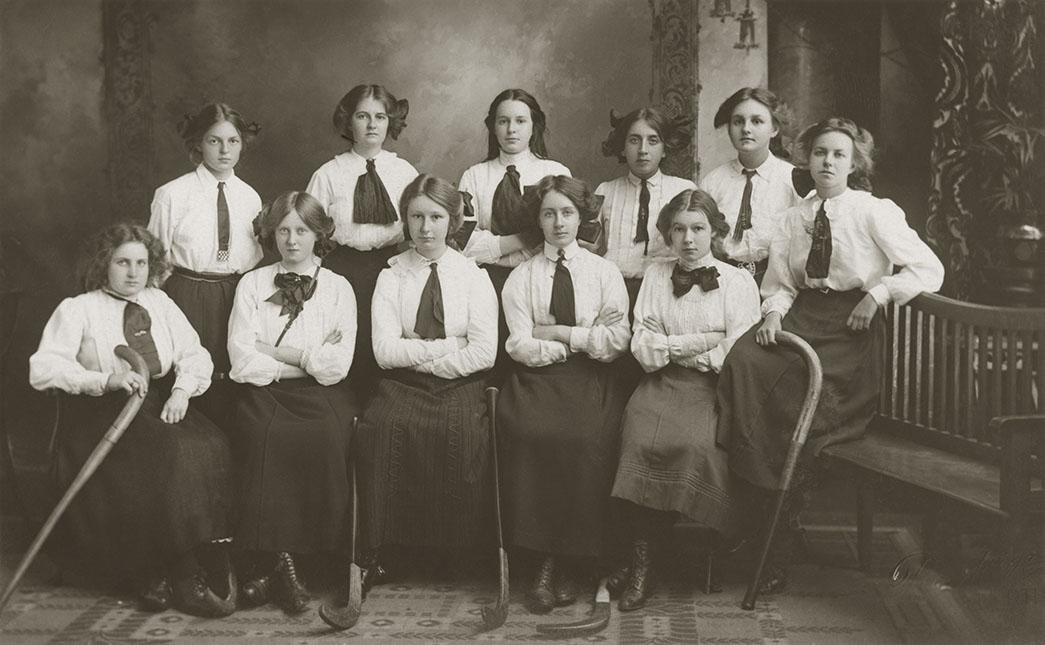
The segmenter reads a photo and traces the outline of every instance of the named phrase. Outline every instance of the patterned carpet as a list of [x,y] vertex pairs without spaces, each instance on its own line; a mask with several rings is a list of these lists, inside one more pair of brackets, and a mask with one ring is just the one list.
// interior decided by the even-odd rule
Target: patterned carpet
[[[367,597],[359,623],[350,632],[331,632],[313,611],[292,619],[272,607],[241,611],[225,619],[207,620],[170,611],[152,615],[136,611],[134,599],[42,583],[47,566],[37,567],[0,617],[0,642],[6,644],[67,643],[296,643],[362,641],[378,643],[413,642],[460,643],[486,641],[537,642],[686,643],[925,643],[984,642],[986,638],[972,613],[965,609],[960,595],[923,572],[906,578],[892,575],[897,564],[919,548],[906,528],[883,529],[876,532],[874,574],[869,576],[855,570],[855,535],[849,527],[819,526],[806,530],[812,561],[792,567],[789,591],[761,599],[753,612],[738,607],[745,585],[743,565],[733,562],[721,562],[724,592],[707,596],[697,589],[697,569],[684,563],[698,559],[684,550],[646,609],[622,615],[614,605],[608,627],[599,634],[566,642],[543,638],[534,630],[537,623],[569,621],[585,616],[591,599],[540,617],[529,614],[522,604],[523,579],[514,579],[509,618],[503,628],[479,634],[480,606],[494,600],[496,580],[464,580],[452,585],[429,579],[417,579],[378,587]],[[13,559],[7,557],[3,580],[8,580]]]

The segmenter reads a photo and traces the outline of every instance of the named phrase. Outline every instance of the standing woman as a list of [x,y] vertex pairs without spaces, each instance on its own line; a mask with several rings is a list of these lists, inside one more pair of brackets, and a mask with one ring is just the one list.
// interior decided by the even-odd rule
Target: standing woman
[[[136,587],[147,610],[160,611],[175,603],[182,611],[202,616],[226,616],[235,609],[236,590],[223,545],[212,543],[229,537],[227,522],[231,470],[227,437],[189,402],[209,387],[213,363],[186,317],[162,290],[155,288],[167,268],[164,247],[143,226],[119,223],[102,231],[89,242],[84,260],[84,294],[62,301],[47,323],[37,352],[30,358],[30,384],[37,390],[56,388],[70,395],[61,399],[57,474],[61,487],[68,486],[123,407],[128,394],[145,398],[141,410],[103,463],[70,506],[62,522],[74,542],[80,562],[89,563],[100,572]],[[112,352],[118,345],[128,345],[144,358],[151,373],[144,379]],[[221,562],[220,582],[212,592],[200,562]]]
[[539,181],[529,209],[546,239],[540,253],[514,269],[506,282],[503,295],[505,313],[510,331],[506,349],[516,363],[502,390],[497,420],[502,430],[508,530],[511,543],[538,553],[541,561],[526,600],[535,614],[575,601],[578,566],[602,554],[609,499],[617,458],[620,416],[627,398],[609,364],[627,350],[630,334],[626,316],[627,294],[621,273],[613,263],[580,247],[576,240],[579,222],[596,216],[595,196],[585,182],[563,176],[548,176]]
[[794,166],[782,158],[781,129],[787,125],[784,106],[781,100],[769,89],[745,87],[737,91],[722,103],[713,119],[716,129],[727,124],[730,140],[737,152],[737,158],[713,169],[700,181],[700,187],[715,199],[733,233],[722,242],[729,263],[749,269],[760,285],[767,267],[770,246],[783,211],[799,203],[801,196],[797,194],[792,177]]
[[677,260],[652,263],[646,270],[635,311],[631,349],[646,374],[630,399],[623,416],[621,455],[612,495],[626,501],[625,515],[633,541],[629,578],[618,603],[623,612],[644,606],[651,590],[650,578],[656,546],[680,516],[725,534],[733,528],[735,510],[726,452],[714,444],[717,421],[715,402],[717,375],[733,343],[759,320],[759,293],[751,274],[722,261],[722,242],[730,230],[712,198],[702,190],[680,192],[658,215],[657,230]]
[[446,244],[463,223],[463,197],[451,183],[423,173],[405,189],[401,202],[406,236],[415,246],[393,257],[378,279],[372,307],[374,353],[383,374],[376,393],[362,418],[355,444],[367,545],[372,549],[387,545],[430,547],[451,551],[479,546],[490,537],[489,510],[492,503],[488,467],[490,446],[483,392],[496,355],[497,298],[487,273]]
[[227,331],[236,285],[241,275],[252,269],[261,259],[263,251],[253,235],[252,222],[261,209],[261,200],[256,191],[236,176],[234,170],[244,146],[260,129],[256,123],[248,123],[239,113],[221,102],[204,105],[195,115],[186,117],[178,129],[196,169],[158,188],[154,195],[148,227],[167,251],[172,271],[163,288],[186,314],[214,361],[214,385],[200,401],[201,409],[222,428],[230,426],[229,412],[232,406],[232,394],[226,382],[228,372]]
[[[763,286],[762,323],[749,330],[735,345],[722,368],[717,397],[720,407],[718,442],[728,449],[730,469],[758,490],[769,492],[777,487],[807,384],[807,371],[791,350],[777,347],[775,332],[785,330],[804,338],[816,350],[823,367],[823,389],[810,431],[809,455],[815,455],[825,446],[859,436],[866,430],[878,400],[884,327],[879,310],[893,301],[902,305],[923,291],[937,291],[945,274],[939,259],[908,225],[903,211],[890,200],[876,198],[869,192],[873,150],[873,136],[847,118],[834,117],[810,126],[799,136],[799,155],[808,163],[816,189],[797,206],[782,213],[778,236],[773,240],[769,267]],[[808,459],[800,462],[786,506],[791,517],[798,514],[803,488],[813,479]],[[780,589],[787,583],[778,550],[772,552],[763,588]]]
[[333,123],[337,133],[351,144],[351,149],[336,156],[316,170],[306,190],[319,201],[334,222],[334,241],[337,245],[324,260],[324,267],[349,280],[355,293],[358,305],[357,335],[352,379],[359,394],[367,398],[378,380],[373,354],[370,327],[370,304],[377,277],[403,240],[403,228],[397,208],[403,190],[418,174],[411,163],[382,148],[389,136],[395,141],[406,126],[409,105],[407,99],[399,100],[381,85],[357,85],[342,98],[334,110]]
[[345,553],[350,522],[350,486],[347,465],[350,426],[358,407],[345,379],[354,358],[356,305],[351,286],[345,279],[320,266],[319,258],[332,246],[329,238],[334,225],[317,200],[307,193],[293,191],[281,195],[259,216],[261,242],[278,252],[282,260],[248,273],[239,284],[229,330],[229,352],[232,364],[231,379],[250,386],[239,389],[234,445],[238,468],[236,542],[239,548],[260,554],[260,570],[244,586],[242,594],[249,605],[267,601],[270,587],[288,614],[306,610],[309,596],[298,577],[292,554]]

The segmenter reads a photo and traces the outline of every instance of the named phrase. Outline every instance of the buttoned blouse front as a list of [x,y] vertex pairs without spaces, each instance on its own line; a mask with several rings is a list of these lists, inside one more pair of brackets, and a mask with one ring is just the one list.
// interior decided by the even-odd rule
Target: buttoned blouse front
[[775,235],[783,212],[799,203],[802,199],[795,191],[792,178],[793,165],[788,162],[770,154],[752,177],[751,212],[751,228],[744,231],[742,241],[736,242],[733,238],[746,183],[743,166],[737,158],[717,167],[700,181],[700,187],[712,196],[730,226],[730,232],[723,241],[724,250],[730,258],[738,261],[753,262],[768,258],[770,244]]
[[[353,359],[357,323],[356,302],[352,288],[346,279],[324,268],[319,268],[317,288],[284,336],[281,345],[303,350],[302,369],[322,385],[331,385],[345,379]],[[274,283],[276,274],[284,271],[278,262],[247,273],[238,284],[229,327],[228,349],[231,363],[230,379],[262,387],[280,379],[284,363],[257,350],[255,346],[257,340],[273,346],[286,326],[290,315],[280,315],[281,305],[266,301],[279,290]],[[334,331],[340,331],[341,339],[334,343],[324,342]]]
[[[56,388],[71,394],[101,395],[105,393],[109,374],[130,372],[131,366],[114,355],[115,347],[128,344],[124,334],[123,319],[127,301],[97,290],[62,300],[45,326],[38,350],[30,358],[30,384],[37,390]],[[175,376],[172,388],[182,389],[191,397],[204,393],[210,386],[213,368],[211,357],[201,344],[198,335],[182,312],[163,290],[145,287],[133,300],[146,309],[151,320],[150,332],[157,350],[162,371],[152,378],[162,378],[174,367]]]
[[656,226],[659,213],[669,201],[683,191],[697,188],[691,180],[662,174],[659,170],[647,180],[650,196],[647,232],[649,237],[648,254],[645,242],[635,242],[642,180],[630,172],[619,178],[600,184],[595,193],[605,197],[600,214],[608,237],[605,258],[616,264],[626,278],[640,279],[649,265],[659,259],[669,259],[674,257]]
[[154,194],[148,228],[162,243],[174,265],[197,272],[226,274],[247,272],[261,260],[263,252],[253,232],[253,222],[262,208],[261,198],[254,189],[234,175],[225,180],[224,192],[229,209],[229,261],[218,261],[219,246],[217,221],[218,179],[201,163],[194,172],[185,174],[159,187]]
[[408,162],[389,151],[381,150],[374,159],[376,171],[389,196],[397,215],[397,221],[387,225],[367,223],[362,224],[353,222],[355,188],[359,177],[366,173],[366,159],[350,149],[322,165],[312,176],[306,190],[322,204],[336,225],[332,238],[339,244],[363,251],[383,248],[401,242],[404,238],[402,221],[399,216],[399,200],[404,190],[418,174],[417,170]]
[[515,155],[508,155],[502,151],[497,158],[477,164],[467,169],[460,180],[459,189],[472,195],[472,203],[475,213],[476,225],[463,251],[464,255],[473,259],[479,264],[493,264],[506,267],[515,267],[536,253],[539,248],[520,250],[504,256],[500,255],[500,236],[494,235],[491,231],[493,197],[497,187],[505,176],[508,165],[514,165],[520,176],[520,186],[524,191],[526,186],[535,185],[545,176],[554,175],[571,176],[570,169],[555,160],[539,158],[528,150]]
[[[414,330],[419,302],[431,271],[431,261],[410,249],[390,259],[389,266],[378,277],[371,309],[374,353],[378,364],[384,369],[406,368],[447,379],[459,378],[493,367],[497,349],[498,300],[492,284],[486,272],[460,253],[450,248],[436,261],[438,278],[443,301],[445,339],[421,339]],[[467,341],[462,348],[459,339]]]
[[[831,227],[832,250],[828,278],[807,278],[805,267],[812,241],[813,221],[823,200],[814,192],[795,207],[784,212],[777,236],[773,240],[768,270],[762,284],[763,314],[776,311],[786,316],[800,288],[827,288],[838,291],[857,289],[870,293],[880,306],[893,302],[904,304],[920,293],[937,291],[942,285],[945,270],[936,255],[907,223],[904,212],[891,200],[877,198],[865,191],[847,189],[844,193],[826,201],[825,211]],[[896,266],[902,267],[898,273],[892,273]]]
[[[680,297],[675,298],[671,276],[677,261],[657,261],[646,270],[635,306],[631,351],[645,371],[651,373],[663,368],[670,362],[700,371],[719,373],[726,356],[736,340],[761,319],[758,288],[750,273],[721,261],[708,254],[697,266],[714,266],[719,272],[719,288],[704,293],[698,283]],[[666,334],[651,332],[642,323],[652,315],[665,327]]]
[[[574,241],[565,251],[564,265],[569,269],[574,289],[576,324],[571,330],[569,344],[533,338],[533,330],[536,325],[557,325],[549,310],[558,249],[545,242],[542,252],[515,268],[506,281],[502,294],[505,317],[510,331],[505,348],[513,359],[528,366],[537,367],[565,361],[572,354],[583,353],[600,362],[611,362],[627,351],[631,334],[628,324],[629,299],[620,270],[611,262],[582,248]],[[593,325],[601,312],[615,310],[624,314],[621,320],[611,325]]]

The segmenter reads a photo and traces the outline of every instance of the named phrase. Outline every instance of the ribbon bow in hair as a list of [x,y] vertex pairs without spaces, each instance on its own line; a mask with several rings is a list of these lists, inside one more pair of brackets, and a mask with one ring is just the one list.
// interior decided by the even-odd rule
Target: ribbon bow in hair
[[681,265],[676,264],[671,276],[674,296],[678,298],[688,293],[695,284],[699,285],[702,291],[706,293],[719,288],[718,278],[720,274],[715,266],[699,267],[689,271],[684,270]]

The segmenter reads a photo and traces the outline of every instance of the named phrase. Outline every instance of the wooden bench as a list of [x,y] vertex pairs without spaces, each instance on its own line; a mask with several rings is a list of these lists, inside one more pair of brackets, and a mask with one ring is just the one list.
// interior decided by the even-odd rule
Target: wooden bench
[[954,504],[993,517],[1000,529],[1002,552],[1011,556],[1027,553],[1033,526],[1041,524],[1045,501],[1041,486],[1045,453],[1045,309],[1000,308],[961,302],[933,294],[922,294],[904,306],[891,305],[886,309],[887,339],[884,349],[884,371],[878,413],[865,437],[826,448],[822,453],[829,467],[852,472],[857,480],[857,548],[861,568],[869,569],[876,491],[885,481],[898,482],[929,494],[934,503],[926,515],[928,528],[934,527],[936,509]]

